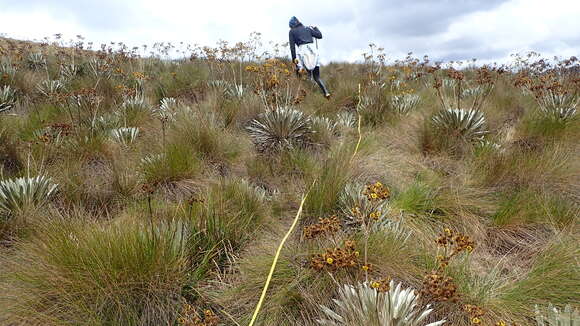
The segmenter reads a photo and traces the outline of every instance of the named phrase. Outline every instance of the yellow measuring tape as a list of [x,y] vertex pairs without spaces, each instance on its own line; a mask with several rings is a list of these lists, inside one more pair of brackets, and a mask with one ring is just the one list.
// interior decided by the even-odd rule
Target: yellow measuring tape
[[356,109],[357,109],[358,117],[358,129],[357,127],[358,135],[358,140],[355,149],[351,158],[351,160],[354,159],[354,158],[358,151],[362,138],[361,127],[361,123],[362,119],[359,108],[360,108],[361,102],[361,86],[362,85],[358,84],[358,103]]
[[316,178],[309,189],[303,197],[300,206],[293,222],[290,228],[282,240],[277,250],[271,267],[265,284],[260,298],[253,315],[249,325],[250,326],[254,325],[268,289],[270,283],[278,260],[283,247],[286,241],[296,226],[300,216],[302,212],[303,206],[308,195],[310,191],[316,182]]
[[[315,179],[310,187],[303,197],[300,205],[291,227],[285,235],[278,247],[266,281],[259,300],[254,312],[251,320],[248,326],[253,326],[256,320],[266,295],[268,289],[279,258],[280,254],[285,243],[297,224],[297,223],[302,212],[303,206],[308,195],[310,191],[316,182],[317,179]],[[359,111],[359,107],[361,102],[361,87],[359,83],[358,88],[358,98],[359,102],[357,106],[358,120],[358,141],[352,156],[351,161],[357,153],[362,139],[361,128],[361,116]]]

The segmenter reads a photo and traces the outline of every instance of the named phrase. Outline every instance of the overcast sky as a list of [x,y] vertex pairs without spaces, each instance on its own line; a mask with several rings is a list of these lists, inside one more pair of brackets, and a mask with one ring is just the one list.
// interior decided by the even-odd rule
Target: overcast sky
[[409,50],[419,57],[425,54],[436,60],[464,60],[476,58],[486,61],[504,61],[511,53],[533,50],[548,56],[558,55],[564,57],[580,54],[580,0],[318,0],[270,1],[262,0],[238,0],[234,1],[198,0],[0,0],[0,33],[13,38],[36,39],[62,32],[67,39],[79,34],[96,43],[121,41],[132,46],[164,41],[194,43],[212,45],[220,39],[233,42],[246,40],[251,32],[258,30],[266,41],[286,42],[288,37],[288,20],[293,14],[307,25],[317,25],[321,30],[324,37],[320,44],[325,61],[360,60],[370,41],[384,47],[389,58],[402,58]]

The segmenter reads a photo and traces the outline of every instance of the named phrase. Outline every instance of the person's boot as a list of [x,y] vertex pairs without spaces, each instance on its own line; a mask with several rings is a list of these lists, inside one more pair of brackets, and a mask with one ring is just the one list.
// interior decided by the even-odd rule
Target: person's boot
[[323,94],[327,100],[329,100],[331,96],[331,95],[327,89],[326,88],[324,84],[320,79],[318,82],[318,83],[323,93]]

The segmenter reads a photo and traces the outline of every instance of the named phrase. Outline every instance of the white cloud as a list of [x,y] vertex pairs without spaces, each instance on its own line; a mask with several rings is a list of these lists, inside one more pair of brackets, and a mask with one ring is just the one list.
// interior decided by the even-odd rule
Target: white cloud
[[538,0],[439,0],[415,0],[411,3],[400,0],[368,0],[358,2],[354,0],[325,0],[317,1],[301,0],[277,2],[261,0],[229,1],[132,0],[120,2],[109,0],[0,0],[2,8],[0,15],[0,32],[16,38],[36,39],[62,32],[68,39],[79,33],[97,44],[122,41],[131,46],[164,42],[213,45],[219,39],[235,42],[246,40],[252,31],[261,31],[264,41],[287,42],[289,16],[295,15],[307,24],[320,26],[324,36],[319,46],[327,60],[357,60],[370,42],[384,46],[391,57],[400,57],[411,50],[419,56],[427,53],[434,59],[468,59],[475,57],[491,60],[504,58],[516,51],[533,50],[550,55],[556,54],[567,56],[580,54],[580,38],[577,32],[580,28],[580,2],[561,0],[542,1]]

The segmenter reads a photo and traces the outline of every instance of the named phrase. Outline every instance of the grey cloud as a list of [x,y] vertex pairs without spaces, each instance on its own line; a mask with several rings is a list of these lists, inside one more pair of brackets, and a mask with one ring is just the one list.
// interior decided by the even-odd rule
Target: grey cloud
[[[127,2],[111,0],[93,1],[65,0],[5,0],[3,6],[6,10],[10,10],[24,12],[34,9],[38,9],[49,12],[56,17],[73,17],[78,23],[91,29],[100,30],[118,30],[129,26],[137,20],[138,14],[137,6],[130,6]],[[76,31],[62,31],[74,33]]]
[[398,0],[385,1],[377,0],[365,2],[357,9],[359,13],[358,27],[362,30],[369,31],[378,35],[391,35],[397,37],[422,37],[439,33],[445,32],[450,24],[460,17],[474,12],[490,10],[507,1],[508,0],[466,0],[462,1],[452,0],[435,1],[429,0],[416,0],[412,1]]
[[[401,54],[411,51],[420,56],[428,54],[437,60],[449,59],[456,60],[460,59],[464,60],[473,58],[490,59],[497,55],[504,56],[503,52],[487,48],[476,36],[444,41],[440,41],[439,35],[446,32],[451,24],[461,17],[475,12],[491,10],[510,0],[444,0],[440,1],[426,0],[415,0],[411,1],[401,0],[368,0],[350,6],[346,5],[336,7],[313,16],[319,24],[328,30],[326,39],[328,52],[335,53],[344,53],[345,47],[350,50],[358,49],[365,50],[370,42],[375,43],[380,46],[384,46],[388,54],[393,52]],[[337,58],[331,53],[330,57]]]

